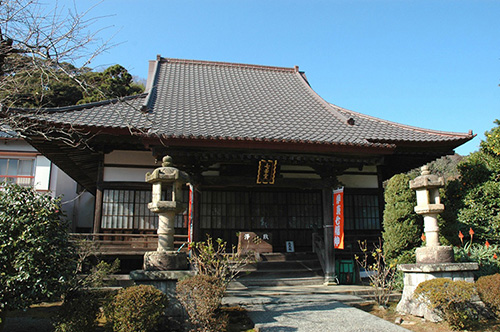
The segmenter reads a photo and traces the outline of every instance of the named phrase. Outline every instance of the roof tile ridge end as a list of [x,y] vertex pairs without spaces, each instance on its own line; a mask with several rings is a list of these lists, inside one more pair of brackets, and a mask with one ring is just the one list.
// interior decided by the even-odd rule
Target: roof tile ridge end
[[294,72],[298,69],[296,67],[288,67],[270,66],[251,64],[238,63],[217,61],[201,60],[180,59],[176,58],[168,58],[162,57],[160,62],[165,63],[175,63],[207,65],[218,66],[242,68],[250,69],[254,69],[274,71]]
[[325,106],[326,110],[328,111],[339,120],[343,121],[344,124],[352,125],[354,124],[353,119],[345,116],[339,112],[329,103],[325,100],[309,85],[308,81],[304,78],[304,73],[295,70],[295,74],[310,93],[312,93],[313,97],[324,106]]
[[341,107],[331,103],[329,104],[333,107],[342,110],[346,112],[352,113],[357,116],[366,118],[375,121],[384,123],[398,127],[419,132],[435,134],[445,136],[459,136],[465,138],[471,138],[476,136],[478,134],[473,134],[472,129],[467,133],[443,131],[431,129],[422,128],[420,127],[403,124],[396,122],[387,120],[373,116],[361,113]]
[[153,93],[157,88],[157,82],[159,75],[159,68],[160,68],[159,64],[162,60],[162,57],[159,55],[157,55],[157,59],[154,64],[153,73],[153,78],[152,76],[150,83],[148,79],[148,83],[147,90],[144,92],[148,94],[145,100],[141,106],[141,112],[146,113],[150,111],[149,107]]

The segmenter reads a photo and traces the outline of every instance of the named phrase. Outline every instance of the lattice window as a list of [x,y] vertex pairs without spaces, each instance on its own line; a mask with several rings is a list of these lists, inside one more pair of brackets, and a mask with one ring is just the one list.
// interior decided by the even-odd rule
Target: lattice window
[[250,192],[228,191],[203,191],[201,197],[201,212],[200,216],[201,228],[208,229],[281,229],[285,228],[296,229],[304,229],[321,228],[322,222],[321,192],[268,192],[254,191]]
[[[151,200],[151,190],[122,190],[106,189],[103,193],[103,197],[101,227],[103,229],[117,229],[140,230],[150,230],[157,229],[158,225],[158,214],[153,213],[148,209],[147,205]],[[176,215],[175,228],[182,228],[186,227],[185,222],[185,212]],[[182,202],[187,204],[188,200],[188,190],[183,192]],[[162,199],[169,195],[167,191]]]
[[345,194],[344,201],[344,207],[345,229],[348,230],[378,230],[381,228],[380,219],[379,198],[377,194]]

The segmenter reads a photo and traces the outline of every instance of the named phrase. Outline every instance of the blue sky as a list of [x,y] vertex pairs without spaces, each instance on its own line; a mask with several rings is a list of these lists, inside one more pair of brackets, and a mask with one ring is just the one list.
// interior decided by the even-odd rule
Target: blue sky
[[[500,114],[500,0],[335,0],[327,1],[305,0],[207,0],[203,1],[117,0],[76,0],[77,9],[84,10],[98,3],[90,14],[94,16],[103,16],[94,28],[107,27],[100,34],[105,39],[113,35],[112,42],[118,44],[95,59],[93,67],[105,67],[118,63],[127,68],[131,74],[146,78],[148,62],[160,54],[165,57],[232,62],[289,67],[296,65],[305,72],[313,89],[327,101],[351,110],[405,124],[432,129],[457,132],[472,130],[479,136],[456,151],[464,155],[476,150],[485,132],[494,126],[493,122]],[[66,5],[70,0],[59,0],[59,5]]]

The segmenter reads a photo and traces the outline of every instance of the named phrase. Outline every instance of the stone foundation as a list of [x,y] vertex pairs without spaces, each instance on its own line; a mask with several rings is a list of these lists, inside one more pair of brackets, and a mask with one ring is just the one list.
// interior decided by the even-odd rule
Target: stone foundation
[[454,263],[454,254],[452,246],[435,246],[433,247],[421,247],[416,249],[416,264],[425,264],[446,263]]
[[146,252],[144,256],[144,262],[143,269],[149,271],[167,271],[188,270],[188,261],[186,252],[166,251],[163,252],[159,251],[153,251],[151,252]]
[[441,320],[433,311],[429,309],[426,303],[414,298],[413,295],[416,288],[421,282],[436,278],[448,278],[455,281],[460,280],[470,282],[474,282],[474,277],[473,272],[479,268],[477,263],[437,263],[433,264],[403,264],[398,266],[398,270],[404,271],[404,287],[402,297],[397,307],[397,311],[404,314],[410,314],[416,316],[423,317],[427,320],[435,322]]

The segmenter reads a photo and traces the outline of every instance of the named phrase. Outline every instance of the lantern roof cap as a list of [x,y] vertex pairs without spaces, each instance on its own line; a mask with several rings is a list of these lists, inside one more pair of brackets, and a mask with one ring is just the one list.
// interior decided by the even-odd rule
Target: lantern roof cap
[[427,165],[421,166],[421,175],[414,179],[410,181],[410,188],[414,190],[424,189],[428,189],[444,187],[444,181],[443,177],[439,177],[435,174],[431,174]]
[[187,183],[189,180],[189,176],[186,172],[182,171],[175,167],[173,167],[173,160],[171,156],[166,156],[162,158],[162,167],[156,168],[152,173],[148,172],[145,177],[145,181],[149,183],[156,183],[160,182],[167,183],[172,183],[176,182]]

